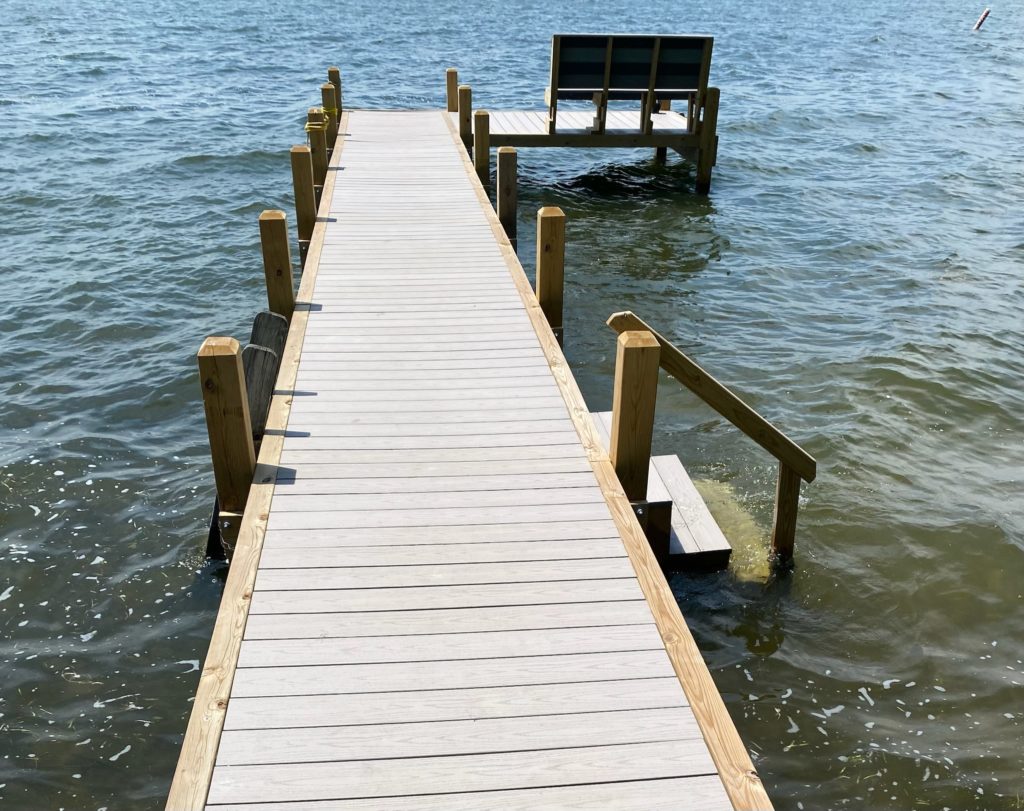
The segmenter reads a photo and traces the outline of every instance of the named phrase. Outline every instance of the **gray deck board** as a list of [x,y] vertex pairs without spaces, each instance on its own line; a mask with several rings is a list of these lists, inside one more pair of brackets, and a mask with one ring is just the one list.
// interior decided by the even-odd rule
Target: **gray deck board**
[[[442,112],[386,113],[352,111],[312,297],[299,365],[292,400],[260,562],[208,798],[208,807],[225,809],[644,808],[725,808],[730,806],[587,455]],[[508,125],[545,133],[542,116],[492,113],[492,132]],[[626,113],[611,113],[609,127],[636,127]],[[565,113],[559,117],[569,127],[583,114]],[[679,121],[657,117],[656,129]]]

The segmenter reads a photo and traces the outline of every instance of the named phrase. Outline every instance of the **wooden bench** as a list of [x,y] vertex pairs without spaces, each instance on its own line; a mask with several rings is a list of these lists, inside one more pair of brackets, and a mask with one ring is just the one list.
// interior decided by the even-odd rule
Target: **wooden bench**
[[652,113],[675,100],[686,100],[688,126],[692,133],[699,112],[705,104],[714,37],[702,35],[633,35],[555,34],[552,39],[551,79],[545,95],[548,108],[548,129],[551,136],[557,133],[557,109],[559,100],[592,100],[596,108],[592,131],[598,135],[605,131],[608,102],[614,100],[639,100],[641,105],[639,131],[648,135],[652,128]]

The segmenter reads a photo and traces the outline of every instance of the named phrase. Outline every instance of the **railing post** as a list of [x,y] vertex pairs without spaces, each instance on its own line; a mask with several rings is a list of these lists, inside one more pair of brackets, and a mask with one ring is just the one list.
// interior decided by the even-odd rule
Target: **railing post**
[[321,92],[323,112],[327,125],[327,144],[329,152],[333,152],[338,134],[339,109],[337,101],[337,93],[334,83],[327,82],[321,85]]
[[472,91],[470,85],[460,85],[458,88],[458,98],[459,128],[460,136],[467,151],[471,149],[473,137],[472,132]]
[[782,569],[789,568],[792,564],[801,481],[800,476],[787,466],[784,462],[780,462],[779,467],[771,545],[771,555],[774,568]]
[[343,109],[342,96],[342,80],[340,70],[338,67],[333,66],[328,68],[328,78],[335,89],[335,106],[338,111],[338,118],[340,122],[340,116]]
[[611,462],[630,502],[638,502],[647,499],[647,492],[658,378],[660,346],[656,338],[647,331],[625,331],[618,336],[613,399],[613,410],[610,449]]
[[316,219],[317,206],[315,196],[311,155],[311,149],[303,144],[291,147],[291,162],[296,211],[296,219],[301,261],[303,266]]
[[322,108],[309,108],[307,115],[307,124],[306,129],[309,137],[313,170],[313,180],[316,192],[316,198],[318,205],[322,194],[322,190],[326,177],[328,165],[326,130]]
[[473,159],[477,175],[485,186],[490,183],[490,169],[489,165],[490,149],[489,124],[489,113],[484,110],[476,110],[473,115]]
[[717,119],[720,95],[720,88],[710,87],[706,89],[703,113],[699,131],[699,147],[697,167],[696,186],[697,193],[704,195],[708,194],[710,190],[712,168],[716,163],[717,140]]
[[203,342],[197,357],[219,506],[221,512],[241,513],[244,509],[254,472],[256,461],[242,361],[242,354],[238,341],[229,337],[209,337]]
[[560,345],[563,341],[563,300],[564,278],[565,228],[565,215],[559,207],[542,207],[537,215],[536,270],[536,293],[541,307]]
[[293,314],[295,301],[292,267],[285,212],[278,210],[266,210],[259,215],[259,226],[269,308],[273,312],[281,315],[290,320]]
[[513,247],[517,248],[517,190],[518,182],[517,151],[514,147],[502,146],[497,151],[497,215]]
[[459,108],[459,101],[458,96],[459,92],[458,81],[458,72],[456,68],[448,68],[446,72],[446,103],[448,112],[458,112]]

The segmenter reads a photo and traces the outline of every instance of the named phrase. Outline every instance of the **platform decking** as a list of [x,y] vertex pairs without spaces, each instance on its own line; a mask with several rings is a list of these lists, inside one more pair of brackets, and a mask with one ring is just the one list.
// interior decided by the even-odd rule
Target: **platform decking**
[[670,809],[770,808],[770,804],[608,462],[580,394],[446,112],[346,112],[313,239],[257,471],[168,807],[232,809]]

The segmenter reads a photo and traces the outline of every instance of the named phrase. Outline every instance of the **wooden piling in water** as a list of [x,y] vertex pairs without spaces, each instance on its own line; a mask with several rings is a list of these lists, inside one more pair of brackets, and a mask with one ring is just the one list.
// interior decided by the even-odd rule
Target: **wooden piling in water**
[[517,245],[518,166],[516,149],[512,147],[500,147],[497,151],[497,214],[505,232],[515,249]]
[[490,153],[489,114],[486,110],[476,110],[473,115],[473,158],[475,170],[482,183],[486,186],[490,181],[490,167],[489,163]]
[[311,151],[309,147],[304,145],[296,145],[291,148],[291,162],[296,211],[296,220],[301,260],[303,264],[316,220],[317,205],[314,187]]
[[537,213],[536,259],[536,281],[535,285],[538,301],[551,328],[561,346],[563,342],[564,255],[565,251],[565,215],[559,207],[542,207]]
[[651,333],[643,331],[625,331],[618,336],[613,398],[613,411],[610,450],[610,459],[625,493],[631,503],[646,500],[647,493],[660,356],[659,342]]
[[337,108],[338,119],[340,122],[340,116],[343,109],[342,94],[342,80],[340,70],[337,66],[328,67],[328,79],[335,89],[335,103],[333,106]]
[[275,210],[266,210],[259,215],[259,226],[269,308],[273,312],[279,314],[290,320],[293,314],[295,301],[290,249],[288,239],[286,216],[285,211]]
[[789,568],[792,564],[795,539],[801,480],[801,476],[787,466],[785,462],[780,462],[779,466],[771,543],[772,564],[777,568]]
[[328,150],[332,152],[336,142],[338,134],[339,114],[338,97],[334,83],[327,82],[321,85],[321,92],[323,112],[327,126],[327,140]]
[[472,91],[470,85],[459,85],[458,93],[459,133],[466,150],[470,150],[473,142],[472,125]]
[[458,112],[459,108],[459,104],[458,95],[459,91],[458,82],[458,72],[456,68],[448,68],[446,72],[446,107],[448,112]]
[[696,191],[700,194],[707,195],[710,190],[712,169],[716,162],[717,140],[717,120],[720,96],[719,88],[709,87],[706,92],[702,119],[700,123],[699,136],[700,142],[697,166]]
[[[201,346],[197,358],[219,507],[221,513],[232,513],[240,516],[244,510],[252,480],[256,462],[241,349],[237,340],[229,337],[208,337]],[[226,537],[226,541],[233,546],[234,537]]]
[[327,139],[327,127],[322,108],[313,107],[308,110],[306,128],[309,138],[313,171],[313,180],[316,192],[317,204],[319,203],[323,185],[326,177],[328,162]]
[[[667,162],[667,147],[657,147],[655,150],[655,158],[656,162],[663,164]],[[659,102],[658,111],[661,112],[666,112],[671,110],[671,100],[666,99]]]

